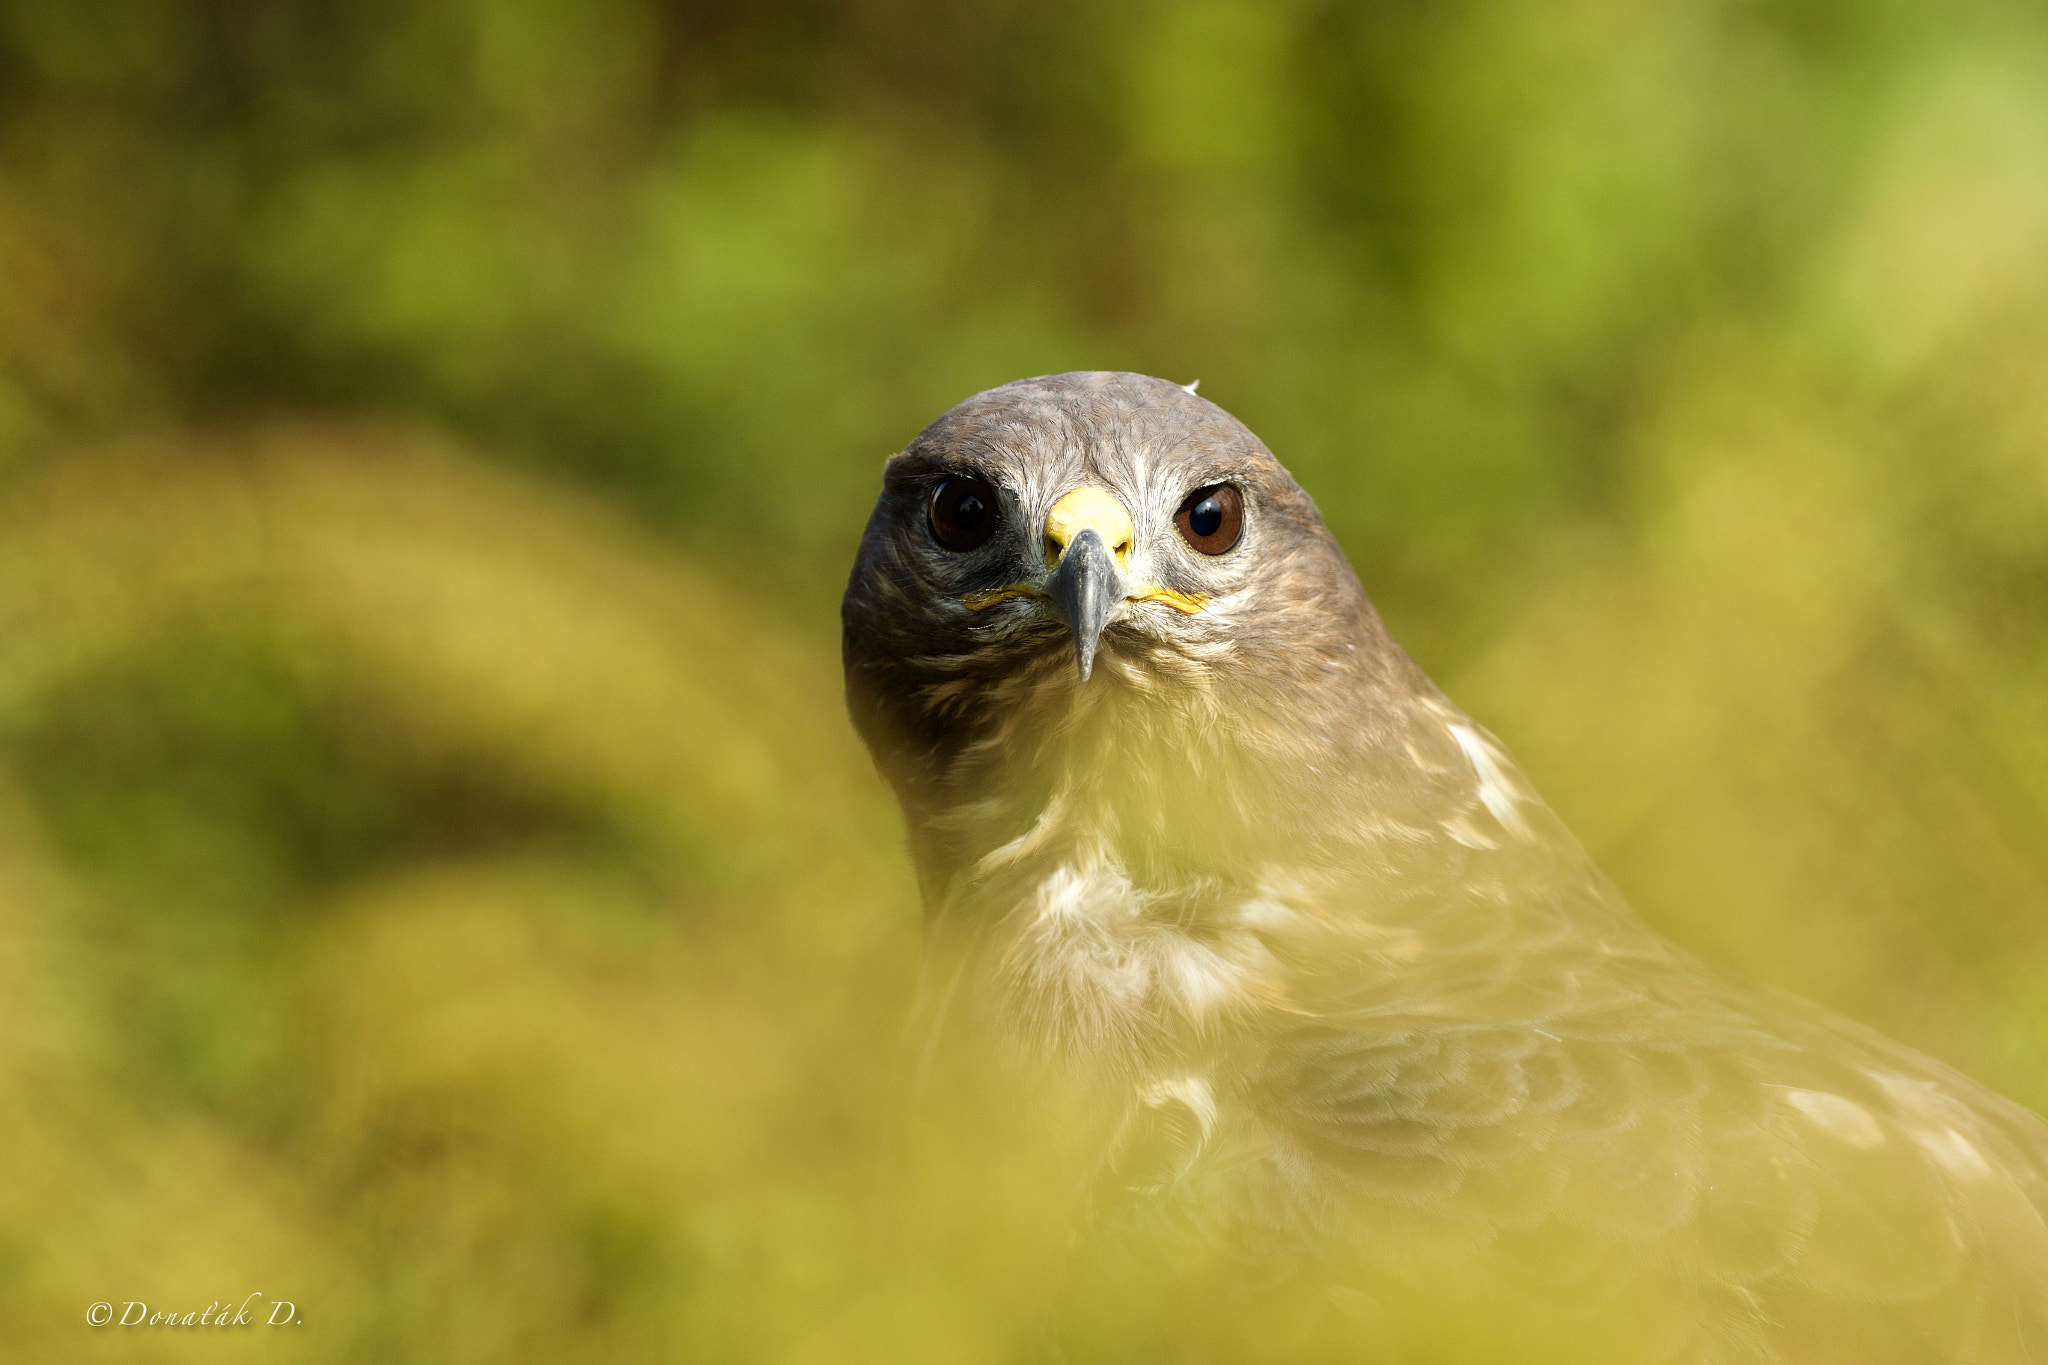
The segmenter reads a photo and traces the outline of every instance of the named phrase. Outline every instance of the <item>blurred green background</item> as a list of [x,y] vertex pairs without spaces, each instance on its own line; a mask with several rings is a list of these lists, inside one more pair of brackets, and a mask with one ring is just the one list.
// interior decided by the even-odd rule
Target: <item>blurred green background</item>
[[[2022,0],[1136,0],[770,0],[745,6],[680,0],[0,0],[0,1356],[25,1360],[1013,1360],[1029,1337],[1042,1229],[1029,1166],[950,1171],[894,1129],[899,1030],[916,971],[917,914],[894,813],[840,714],[835,602],[884,457],[967,393],[1028,373],[1118,367],[1192,381],[1258,431],[1315,495],[1399,639],[1512,750],[1648,918],[1711,960],[1845,1009],[2038,1108],[2048,1102],[2048,16]],[[297,1302],[306,1328],[224,1334],[87,1328],[92,1301],[192,1310],[254,1291]]]

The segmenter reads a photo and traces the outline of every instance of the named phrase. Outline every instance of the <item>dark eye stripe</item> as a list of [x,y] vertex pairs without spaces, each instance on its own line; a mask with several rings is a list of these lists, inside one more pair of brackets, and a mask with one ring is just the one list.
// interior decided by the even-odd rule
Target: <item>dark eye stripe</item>
[[1175,524],[1183,538],[1192,548],[1206,555],[1220,555],[1232,549],[1241,535],[1243,522],[1241,494],[1235,486],[1227,483],[1201,487],[1190,493],[1175,516]]
[[928,511],[928,519],[933,536],[945,549],[962,553],[977,549],[990,538],[999,523],[999,503],[995,489],[986,481],[972,475],[955,475],[942,480],[934,488]]

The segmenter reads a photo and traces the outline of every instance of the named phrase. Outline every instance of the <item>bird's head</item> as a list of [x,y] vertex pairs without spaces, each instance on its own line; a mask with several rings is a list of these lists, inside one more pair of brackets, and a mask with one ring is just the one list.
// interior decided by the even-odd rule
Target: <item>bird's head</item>
[[848,693],[854,719],[916,825],[937,808],[959,809],[999,776],[1002,790],[1027,801],[1035,796],[1023,770],[1112,782],[1120,794],[1196,789],[1251,752],[1280,767],[1296,752],[1329,754],[1375,728],[1365,692],[1406,693],[1429,686],[1386,636],[1312,502],[1258,438],[1218,406],[1171,382],[1124,373],[1075,373],[1018,381],[974,396],[943,415],[886,465],[883,490],[866,530],[843,605]]

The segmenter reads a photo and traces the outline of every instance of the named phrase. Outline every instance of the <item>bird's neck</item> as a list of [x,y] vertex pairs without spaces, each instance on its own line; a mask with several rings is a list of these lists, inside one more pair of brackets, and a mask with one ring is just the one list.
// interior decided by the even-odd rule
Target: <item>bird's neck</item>
[[966,746],[922,810],[906,798],[937,953],[959,957],[978,981],[969,1006],[1035,1050],[1144,1086],[1211,1071],[1218,1039],[1258,1037],[1253,1021],[1308,1007],[1332,961],[1350,962],[1343,989],[1398,1014],[1423,962],[1457,976],[1456,962],[1552,941],[1565,921],[1588,951],[1657,953],[1497,744],[1431,688],[1368,709],[1340,696],[1325,710],[1354,719],[1345,728],[1319,721],[1316,707],[1294,706],[1295,726],[1277,727],[1232,697],[1168,706],[1115,680],[1081,702],[1031,718],[1017,707]]
[[903,806],[928,905],[935,912],[1007,868],[1111,863],[1147,892],[1170,895],[1183,884],[1257,885],[1267,866],[1337,860],[1371,866],[1397,849],[1455,835],[1456,818],[1479,796],[1508,812],[1519,799],[1508,760],[1432,688],[1396,690],[1373,678],[1335,673],[1281,696],[1269,679],[1165,674],[1155,661],[1107,654],[1085,682],[1060,658],[1016,671],[941,730],[918,737],[903,763],[884,763]]
[[1434,725],[1434,738],[1387,714],[1342,732],[1307,734],[1279,729],[1226,694],[1179,694],[1166,706],[1144,680],[1114,671],[991,714],[985,729],[957,747],[935,783],[904,798],[937,952],[963,955],[978,978],[973,1004],[1034,1048],[1147,1083],[1170,1078],[1238,1024],[1282,1004],[1288,975],[1275,944],[1320,914],[1314,907],[1332,881],[1378,888],[1392,903],[1404,894],[1395,883],[1422,843],[1453,840],[1451,821],[1474,800],[1414,783],[1416,751],[1459,764],[1466,787],[1474,771],[1440,718],[1418,714],[1413,726]]

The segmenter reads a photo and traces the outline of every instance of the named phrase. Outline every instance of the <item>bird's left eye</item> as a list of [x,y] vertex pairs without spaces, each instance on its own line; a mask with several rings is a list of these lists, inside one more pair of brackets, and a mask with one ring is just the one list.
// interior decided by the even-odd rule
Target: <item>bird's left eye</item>
[[1183,538],[1191,547],[1206,555],[1220,555],[1233,548],[1241,535],[1243,520],[1241,493],[1232,484],[1219,484],[1198,488],[1189,495],[1175,516],[1175,524]]
[[959,475],[944,479],[934,488],[929,508],[929,521],[934,537],[948,550],[964,553],[978,548],[990,538],[997,526],[999,505],[995,489],[983,479],[969,475]]

